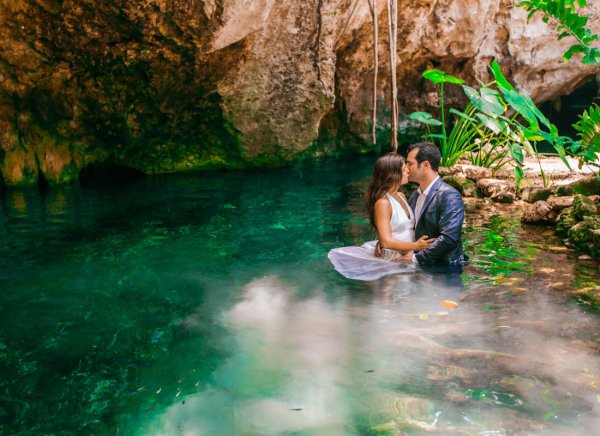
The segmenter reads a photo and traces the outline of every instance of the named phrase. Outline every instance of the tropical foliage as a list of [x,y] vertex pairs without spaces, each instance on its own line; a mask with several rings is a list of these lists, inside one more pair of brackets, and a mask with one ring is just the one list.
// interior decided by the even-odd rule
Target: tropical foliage
[[[560,137],[556,128],[540,111],[529,96],[518,92],[508,81],[502,73],[499,65],[495,60],[490,67],[495,80],[491,83],[482,85],[478,90],[464,84],[462,80],[446,74],[438,70],[427,70],[422,76],[440,85],[441,122],[427,112],[414,112],[410,118],[425,124],[428,129],[428,137],[439,145],[442,152],[442,165],[447,166],[455,164],[460,158],[468,157],[473,164],[497,169],[508,164],[514,166],[517,183],[520,184],[523,177],[523,166],[525,153],[537,156],[537,143],[544,140],[549,141],[561,157],[565,158],[564,144],[569,138]],[[453,108],[448,111],[456,117],[453,129],[447,135],[444,101],[444,83],[460,85],[469,100],[469,105],[461,112]],[[431,128],[440,126],[441,133],[431,133]]]
[[522,8],[529,12],[528,20],[538,13],[543,15],[542,20],[547,23],[553,22],[556,26],[559,40],[568,37],[572,37],[576,39],[576,44],[572,45],[564,55],[563,58],[566,63],[572,57],[577,54],[583,54],[581,61],[585,64],[596,65],[600,67],[600,50],[590,45],[594,41],[600,39],[600,36],[592,33],[586,26],[591,16],[582,14],[580,9],[586,7],[588,1],[584,0],[529,0],[520,2],[516,5]]
[[[587,5],[587,0],[529,0],[520,2],[516,4],[529,12],[528,21],[537,14],[541,14],[543,22],[555,24],[558,34],[558,40],[569,37],[575,39],[576,43],[570,47],[564,55],[563,59],[566,63],[575,55],[582,55],[581,60],[584,64],[595,65],[600,69],[600,50],[590,44],[600,39],[599,35],[592,33],[587,27],[590,16],[581,12]],[[588,110],[584,111],[579,120],[573,127],[578,131],[579,141],[564,142],[569,152],[579,158],[579,165],[587,164],[599,168],[598,157],[600,150],[600,107],[595,104]]]

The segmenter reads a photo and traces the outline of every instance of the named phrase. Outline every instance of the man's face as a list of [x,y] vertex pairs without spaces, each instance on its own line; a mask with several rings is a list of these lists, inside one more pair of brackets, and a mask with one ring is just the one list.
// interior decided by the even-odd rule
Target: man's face
[[416,157],[419,151],[419,148],[411,150],[408,154],[406,160],[409,171],[409,180],[415,182],[419,183],[422,176],[423,169],[421,167],[417,162]]

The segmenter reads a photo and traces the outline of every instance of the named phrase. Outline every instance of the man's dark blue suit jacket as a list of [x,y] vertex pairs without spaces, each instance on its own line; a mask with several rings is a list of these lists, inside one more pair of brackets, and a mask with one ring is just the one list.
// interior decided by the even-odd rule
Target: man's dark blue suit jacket
[[[422,208],[420,217],[416,223],[415,234],[416,240],[425,235],[431,238],[438,238],[428,248],[416,253],[416,258],[420,265],[460,265],[468,258],[463,253],[461,232],[464,219],[464,206],[460,193],[438,178],[433,184],[426,198]],[[419,193],[415,190],[409,199],[409,205],[414,211]]]

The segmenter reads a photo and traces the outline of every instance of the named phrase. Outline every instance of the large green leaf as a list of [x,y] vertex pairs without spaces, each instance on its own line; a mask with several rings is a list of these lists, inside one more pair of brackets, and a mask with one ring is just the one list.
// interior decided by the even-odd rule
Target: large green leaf
[[430,69],[423,72],[422,76],[426,79],[431,81],[436,84],[445,83],[455,84],[459,85],[465,82],[462,79],[449,75],[442,71],[437,69]]
[[497,84],[501,88],[503,88],[507,90],[516,91],[514,87],[510,84],[503,74],[502,74],[500,66],[496,60],[494,60],[491,65],[490,68]]
[[510,153],[513,158],[519,165],[523,165],[524,161],[524,157],[523,150],[520,144],[516,143],[512,143],[510,146]]
[[457,110],[453,108],[451,108],[449,112],[458,116],[459,117],[471,122],[475,123],[479,122],[477,120],[468,115],[463,112]]
[[522,168],[519,166],[515,166],[515,179],[517,187],[520,188],[521,184],[521,180],[522,181],[524,177],[524,173]]
[[428,125],[435,126],[441,126],[442,124],[439,120],[435,119],[432,115],[426,112],[413,112],[409,117],[410,120],[414,120]]
[[483,111],[489,115],[493,115],[498,116],[504,114],[507,108],[503,101],[501,96],[499,92],[493,89],[486,87],[480,89],[481,98],[485,102]]
[[502,131],[502,127],[499,125],[498,121],[481,113],[477,113],[475,117],[479,118],[484,126],[496,134],[498,134]]
[[462,86],[465,93],[475,108],[487,115],[495,117],[501,115],[506,111],[506,107],[498,92],[490,88],[485,87],[481,88],[481,93],[470,87],[465,85]]
[[442,134],[429,134],[428,137],[435,139],[441,139],[441,140],[445,139],[445,136]]
[[530,126],[534,128],[539,129],[539,125],[535,111],[530,107],[528,100],[516,91],[502,88],[500,88],[501,91],[508,104],[518,113],[522,116],[529,122]]

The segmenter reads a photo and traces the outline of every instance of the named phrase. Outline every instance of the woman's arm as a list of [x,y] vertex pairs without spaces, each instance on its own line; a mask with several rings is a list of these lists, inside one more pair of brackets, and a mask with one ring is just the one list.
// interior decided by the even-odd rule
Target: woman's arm
[[429,246],[433,240],[429,241],[426,235],[415,242],[410,242],[400,241],[393,238],[391,228],[391,224],[392,206],[387,198],[380,198],[375,205],[375,221],[380,243],[383,248],[395,250],[402,252],[404,254],[410,251],[419,251]]

